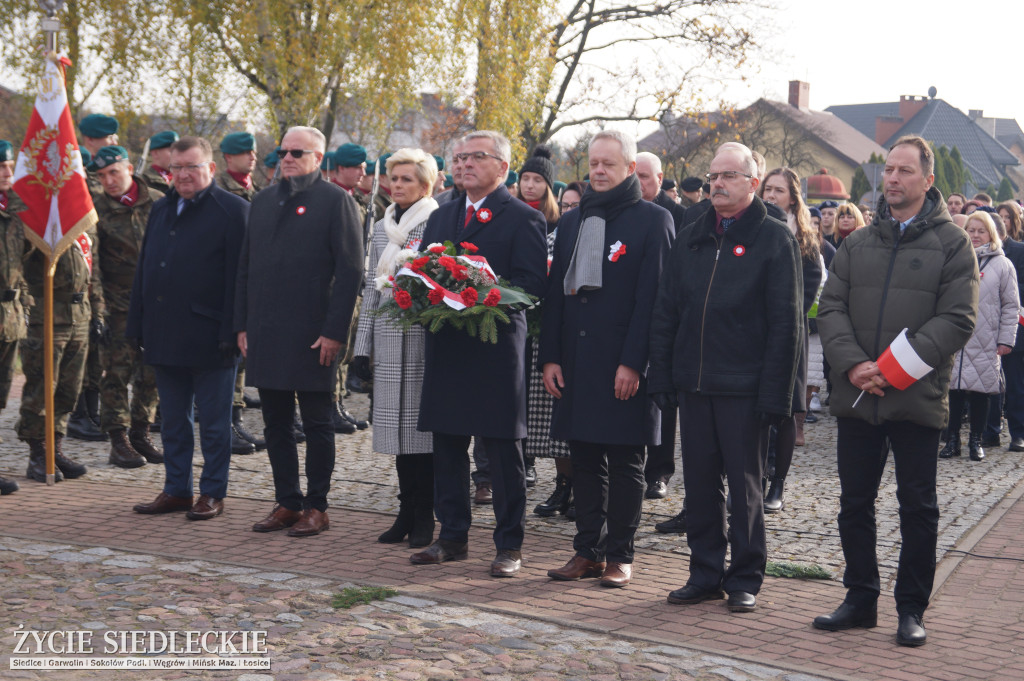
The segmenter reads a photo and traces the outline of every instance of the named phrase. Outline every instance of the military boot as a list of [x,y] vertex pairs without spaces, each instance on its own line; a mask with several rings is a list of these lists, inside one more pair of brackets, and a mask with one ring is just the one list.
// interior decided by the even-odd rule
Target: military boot
[[133,422],[132,426],[128,433],[129,442],[134,450],[145,458],[148,463],[158,464],[164,462],[164,456],[155,446],[149,435],[149,425],[145,422]]
[[337,406],[337,410],[344,419],[348,421],[358,429],[361,430],[367,429],[369,425],[367,421],[358,419],[346,409],[343,403],[343,399],[339,399]]
[[[45,442],[40,439],[30,439],[25,441],[29,445],[30,451],[29,461],[26,473],[26,478],[42,483],[46,483],[46,470],[45,459],[46,453]],[[55,481],[59,482],[63,480],[63,476],[59,468],[55,468]]]
[[[236,406],[232,406],[232,428],[234,433],[243,440],[253,445],[253,451],[261,450],[266,448],[266,442],[264,438],[259,438],[246,429],[242,421],[241,416],[242,407]],[[250,453],[248,452],[239,452],[242,453]]]
[[86,466],[64,455],[62,447],[64,436],[57,434],[55,437],[55,460],[56,466],[66,479],[74,479],[82,476],[86,474],[87,470]]
[[16,481],[0,476],[0,495],[5,495],[10,494],[18,490],[19,487]]
[[356,426],[353,422],[346,418],[341,402],[336,402],[332,411],[332,420],[335,433],[346,434],[351,434],[356,432]]
[[103,441],[107,439],[106,435],[93,421],[89,415],[84,392],[79,398],[75,408],[69,418],[67,426],[67,436],[77,439],[88,441]]
[[128,439],[125,429],[121,428],[109,432],[111,444],[109,459],[109,463],[117,467],[131,469],[140,467],[146,465],[146,459],[134,449]]

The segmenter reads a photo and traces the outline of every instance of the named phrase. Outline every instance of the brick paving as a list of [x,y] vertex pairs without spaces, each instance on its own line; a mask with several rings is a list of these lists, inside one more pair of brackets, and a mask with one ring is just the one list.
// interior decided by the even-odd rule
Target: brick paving
[[[0,501],[0,536],[135,552],[177,560],[207,560],[263,571],[295,573],[313,579],[394,586],[407,596],[609,637],[701,653],[737,664],[770,665],[752,672],[750,678],[768,678],[789,669],[786,678],[887,679],[1024,679],[1024,545],[1018,540],[1024,530],[1024,457],[993,450],[984,464],[940,461],[940,561],[936,595],[926,617],[930,643],[920,649],[899,648],[893,643],[896,618],[891,593],[882,593],[879,628],[845,633],[818,632],[810,627],[810,619],[837,606],[844,592],[838,581],[767,580],[755,614],[730,615],[721,601],[691,606],[669,606],[664,594],[686,582],[688,552],[680,536],[654,534],[649,526],[678,509],[681,481],[675,476],[669,499],[646,503],[633,585],[623,590],[601,589],[593,580],[568,584],[548,581],[545,572],[570,557],[572,526],[563,519],[529,519],[523,574],[513,580],[493,580],[485,573],[492,554],[488,507],[475,509],[470,561],[418,568],[408,564],[408,548],[376,544],[375,537],[391,523],[395,482],[389,459],[369,453],[369,431],[338,439],[339,459],[331,500],[332,529],[322,536],[305,539],[253,534],[248,528],[269,510],[272,498],[265,454],[235,458],[225,516],[205,523],[188,523],[182,516],[144,517],[131,513],[131,504],[153,497],[163,474],[160,466],[125,472],[105,465],[105,444],[75,443],[77,454],[91,467],[88,477],[51,487],[25,482],[21,492]],[[770,559],[826,566],[837,579],[842,565],[835,529],[834,421],[826,417],[808,429],[808,446],[798,452],[787,496],[787,512],[769,518]],[[898,538],[890,467],[879,498],[880,554],[884,577],[891,578]],[[15,473],[24,465],[23,447],[9,430],[18,401],[0,417],[0,472]],[[531,506],[550,491],[550,462],[542,461],[539,487],[531,491]],[[748,678],[734,667],[721,678]]]

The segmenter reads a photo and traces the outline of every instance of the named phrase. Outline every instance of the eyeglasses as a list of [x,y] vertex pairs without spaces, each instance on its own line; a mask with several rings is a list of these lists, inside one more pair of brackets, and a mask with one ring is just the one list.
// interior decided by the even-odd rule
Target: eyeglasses
[[179,174],[183,172],[195,172],[211,163],[209,161],[192,165],[170,165],[169,168],[172,174]]
[[578,208],[580,204],[579,202],[574,202],[570,203],[564,202],[560,202],[559,205],[562,211]]
[[277,149],[276,152],[278,157],[282,159],[289,155],[296,159],[300,158],[307,153],[311,154],[316,153],[316,150],[292,149]]
[[500,162],[504,162],[503,158],[481,151],[475,152],[465,152],[457,154],[452,158],[461,162],[464,162],[470,159],[474,160],[476,162],[482,162],[487,158],[491,158],[499,161]]
[[725,171],[718,173],[709,173],[705,175],[708,183],[712,183],[720,178],[727,183],[735,180],[740,177],[751,179],[754,176],[736,171]]

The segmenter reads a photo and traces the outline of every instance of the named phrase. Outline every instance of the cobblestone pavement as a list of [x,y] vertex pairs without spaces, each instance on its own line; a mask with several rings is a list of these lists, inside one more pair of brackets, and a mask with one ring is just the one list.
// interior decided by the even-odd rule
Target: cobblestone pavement
[[[0,679],[144,679],[148,681],[194,678],[246,681],[344,681],[360,679],[394,679],[403,681],[464,679],[551,681],[576,680],[745,680],[810,681],[822,678],[682,648],[636,641],[403,596],[345,610],[331,607],[331,596],[349,585],[285,572],[272,572],[209,561],[173,561],[148,555],[0,537]],[[240,674],[236,671],[43,671],[11,670],[9,662],[18,627],[39,631],[89,629],[100,648],[104,632],[133,630],[266,631],[271,671]]]
[[[826,567],[836,580],[841,579],[843,561],[836,525],[839,491],[835,462],[835,420],[823,413],[818,423],[806,427],[807,446],[798,448],[787,484],[785,511],[767,517],[769,560]],[[967,457],[938,461],[938,485],[940,509],[938,560],[1024,477],[1024,455],[989,448],[985,462],[970,462]],[[350,436],[337,435],[337,462],[329,500],[332,506],[391,512],[397,512],[397,482],[391,457],[372,453],[372,427]],[[67,440],[65,451],[89,466],[88,479],[150,486],[155,497],[163,482],[163,466],[148,465],[136,470],[118,469],[107,464],[108,444]],[[677,457],[677,473],[669,484],[669,496],[662,500],[645,500],[640,529],[636,538],[636,548],[689,554],[683,536],[655,533],[653,525],[677,513],[682,503],[683,485]],[[881,486],[877,508],[878,530],[878,554],[884,589],[892,589],[898,555],[899,528],[892,463],[890,459]],[[269,463],[264,451],[232,458],[229,495],[272,501],[273,493]],[[12,430],[19,404],[20,384],[16,383],[7,409],[0,416],[0,473],[12,475],[23,481],[27,452]],[[552,489],[555,475],[552,459],[537,459],[538,485],[529,490],[528,509],[547,498]],[[528,514],[530,530],[563,535],[568,549],[576,527],[562,516],[547,519]],[[368,401],[365,395],[354,395],[345,402],[350,410],[361,417],[368,413]],[[474,507],[474,524],[493,526],[493,515],[489,506]],[[259,410],[245,409],[243,419],[252,432],[263,430]]]

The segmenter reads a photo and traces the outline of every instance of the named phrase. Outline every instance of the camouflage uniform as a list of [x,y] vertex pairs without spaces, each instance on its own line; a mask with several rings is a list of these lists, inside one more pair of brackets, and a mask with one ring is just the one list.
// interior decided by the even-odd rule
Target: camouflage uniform
[[[225,171],[221,171],[215,178],[218,186],[250,202],[255,195],[261,188],[256,185],[255,177],[251,176],[252,180],[252,187],[248,188],[244,187]],[[232,406],[241,408],[245,407],[244,398],[245,372],[245,359],[241,358],[238,365]]]
[[[106,194],[94,201],[98,216],[92,276],[92,291],[98,302],[93,310],[95,318],[105,318],[110,330],[110,341],[102,353],[105,373],[101,382],[101,404],[100,427],[105,432],[128,428],[135,424],[152,424],[158,401],[155,378],[152,368],[142,364],[142,357],[125,336],[127,314],[136,267],[149,214],[154,202],[164,194],[148,187],[144,179],[136,176],[139,192],[135,205],[128,206]],[[133,389],[130,408],[128,398],[129,381]]]
[[6,210],[0,209],[0,410],[5,408],[12,382],[19,341],[26,337],[26,324],[23,304],[30,305],[23,273],[22,257],[24,252],[24,228],[16,213],[24,209],[24,205],[13,191],[8,191],[8,206]]
[[150,188],[154,189],[162,194],[166,194],[170,189],[173,184],[162,175],[151,167],[147,167],[143,173],[142,177]]
[[[338,362],[337,378],[334,397],[336,402],[341,402],[345,393],[349,366],[354,356],[355,338],[358,327],[359,315],[362,299],[361,293],[357,298],[349,330],[349,334],[342,359]],[[364,230],[371,199],[370,195],[363,192],[357,188],[353,190],[351,194],[356,201],[359,210],[360,220],[360,228]],[[384,211],[391,202],[390,197],[384,191],[380,190],[375,201],[376,209],[374,216],[376,222],[383,218]]]
[[[65,434],[68,415],[74,408],[81,388],[88,348],[89,323],[91,319],[90,286],[90,269],[78,245],[72,245],[59,259],[53,281],[53,351],[55,380],[54,411],[55,433],[61,437]],[[21,344],[21,358],[25,379],[20,414],[15,429],[20,440],[45,440],[44,392],[43,323],[44,312],[43,283],[47,260],[39,250],[25,241],[24,274],[31,297],[37,302],[31,308],[27,338]],[[91,242],[95,244],[95,230],[87,232]]]

